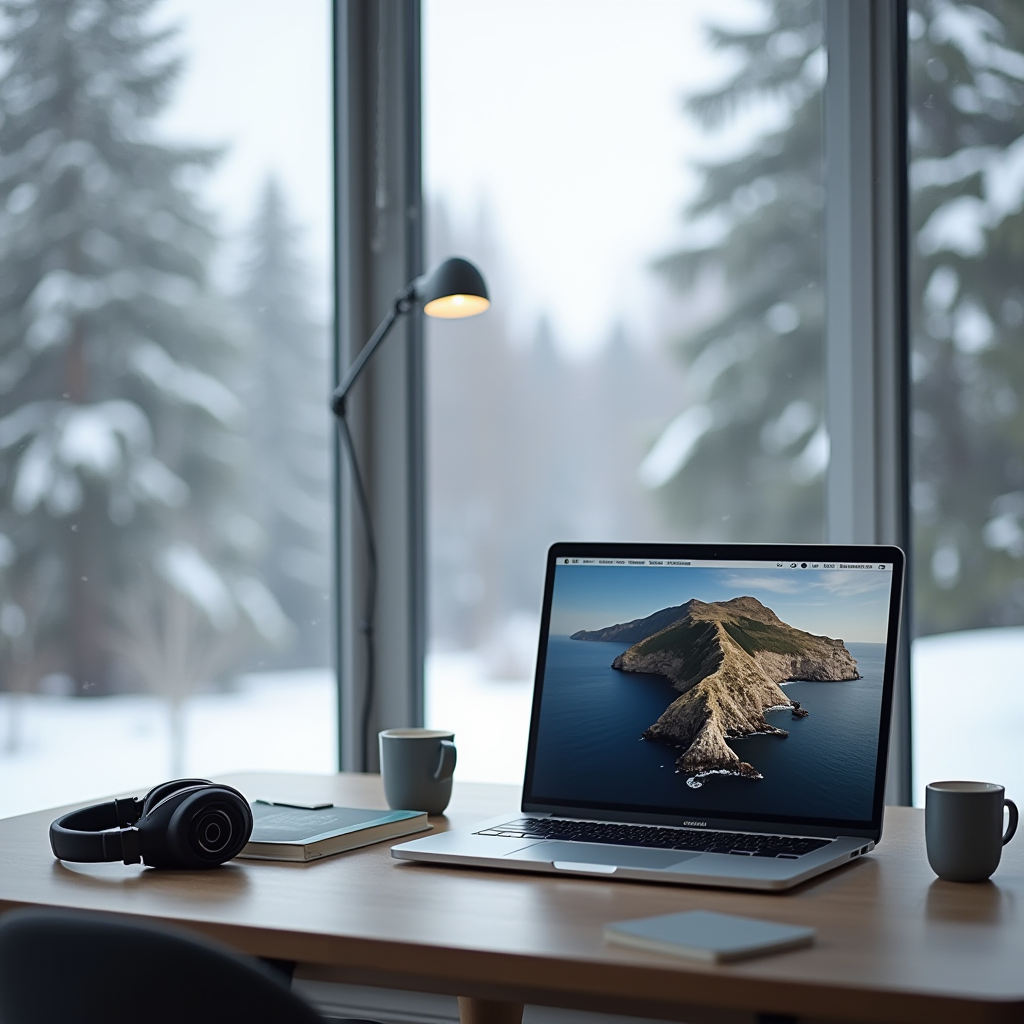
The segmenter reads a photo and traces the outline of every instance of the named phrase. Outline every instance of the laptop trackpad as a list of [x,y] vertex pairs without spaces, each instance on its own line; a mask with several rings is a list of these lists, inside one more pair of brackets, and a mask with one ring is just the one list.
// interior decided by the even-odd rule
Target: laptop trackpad
[[587,864],[598,864],[628,868],[665,869],[701,855],[697,852],[649,849],[577,842],[545,841],[505,856],[519,860]]

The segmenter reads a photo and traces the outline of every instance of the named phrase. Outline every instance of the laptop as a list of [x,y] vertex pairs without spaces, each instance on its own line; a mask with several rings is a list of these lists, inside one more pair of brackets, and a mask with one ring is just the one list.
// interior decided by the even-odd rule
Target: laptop
[[437,864],[759,890],[784,890],[872,851],[880,836],[905,555],[893,546],[632,544],[559,543],[548,552],[542,618],[521,810],[468,827],[393,846],[396,859]]

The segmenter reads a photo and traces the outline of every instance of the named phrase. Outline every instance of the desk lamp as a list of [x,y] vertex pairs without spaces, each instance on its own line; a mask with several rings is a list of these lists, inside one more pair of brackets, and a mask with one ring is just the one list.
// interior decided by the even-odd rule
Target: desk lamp
[[366,639],[366,680],[362,710],[363,770],[367,768],[369,722],[373,703],[375,675],[374,638],[374,618],[377,583],[377,558],[375,541],[367,498],[346,416],[346,399],[352,387],[399,317],[410,312],[420,303],[428,316],[446,319],[466,318],[484,312],[490,305],[487,289],[480,271],[469,261],[455,256],[442,261],[431,273],[415,279],[399,292],[376,330],[352,363],[331,397],[331,409],[337,420],[340,435],[351,465],[355,494],[366,535],[368,563],[366,609],[360,628]]

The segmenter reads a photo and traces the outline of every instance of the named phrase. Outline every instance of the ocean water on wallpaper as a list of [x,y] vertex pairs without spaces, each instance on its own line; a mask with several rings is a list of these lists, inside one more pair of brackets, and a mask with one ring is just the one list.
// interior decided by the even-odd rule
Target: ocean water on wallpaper
[[740,758],[754,765],[765,776],[761,781],[724,776],[705,776],[701,789],[692,789],[674,767],[676,748],[639,738],[678,694],[662,676],[614,671],[611,663],[629,644],[573,641],[563,635],[549,638],[540,732],[534,777],[534,795],[562,800],[669,807],[697,811],[726,811],[865,819],[870,813],[885,648],[884,644],[847,644],[863,678],[847,682],[794,682],[783,685],[787,694],[810,712],[808,718],[794,719],[788,711],[769,713],[768,722],[789,731],[789,737],[755,736],[729,742]]

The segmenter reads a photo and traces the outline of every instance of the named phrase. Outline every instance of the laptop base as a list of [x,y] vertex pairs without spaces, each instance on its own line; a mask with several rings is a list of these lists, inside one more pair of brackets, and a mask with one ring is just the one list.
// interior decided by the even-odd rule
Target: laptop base
[[477,835],[484,828],[500,826],[514,815],[508,814],[468,829],[457,829],[393,846],[392,855],[395,859],[421,863],[626,880],[690,886],[710,886],[760,891],[783,891],[862,856],[874,847],[874,842],[860,837],[840,837],[821,849],[792,860],[652,849],[605,844],[540,841]]

